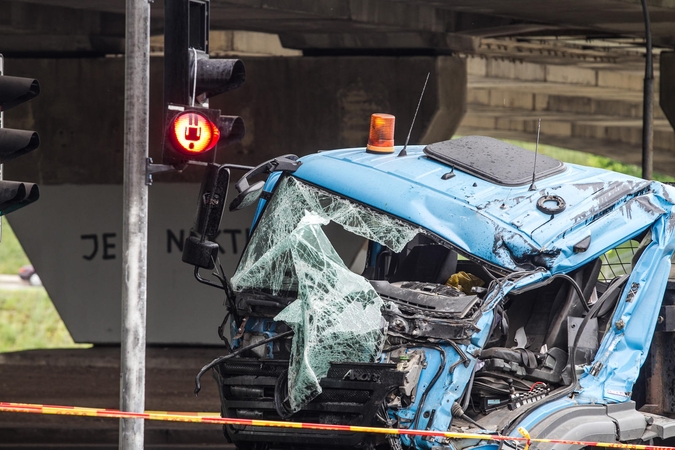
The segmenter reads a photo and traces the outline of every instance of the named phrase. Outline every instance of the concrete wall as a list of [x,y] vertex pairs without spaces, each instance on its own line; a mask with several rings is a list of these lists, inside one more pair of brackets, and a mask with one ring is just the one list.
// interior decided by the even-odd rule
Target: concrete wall
[[[219,162],[254,164],[283,153],[305,154],[322,149],[366,146],[370,113],[387,112],[397,116],[396,142],[403,145],[427,74],[432,73],[411,140],[418,143],[437,112],[442,110],[444,120],[435,120],[433,137],[450,138],[461,120],[465,101],[466,69],[464,60],[449,57],[363,58],[354,57],[332,58],[275,57],[271,58],[244,58],[248,80],[242,88],[211,99],[211,107],[221,109],[223,114],[243,116],[248,133],[243,143],[219,150]],[[40,134],[43,144],[39,150],[6,166],[7,178],[38,180],[42,184],[113,184],[122,182],[124,58],[97,59],[32,59],[10,60],[6,61],[6,74],[35,77],[41,81],[42,93],[38,98],[6,114],[6,127],[36,129]],[[161,159],[163,58],[151,58],[150,117],[150,155],[157,162]],[[199,171],[189,170],[179,176],[157,176],[157,180],[199,180]]]

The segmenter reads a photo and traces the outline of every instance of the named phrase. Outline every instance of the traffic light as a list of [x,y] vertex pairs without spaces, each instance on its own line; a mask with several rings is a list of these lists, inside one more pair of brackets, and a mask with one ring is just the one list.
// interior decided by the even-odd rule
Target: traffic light
[[[36,131],[9,129],[3,127],[3,118],[4,112],[20,104],[35,98],[40,92],[39,82],[35,79],[5,76],[3,72],[3,58],[0,54],[0,164],[10,161],[39,147],[39,136]],[[36,184],[13,181],[0,180],[0,215],[6,215],[39,199],[39,189]]]
[[215,161],[216,149],[219,143],[226,145],[238,136],[243,136],[243,122],[240,117],[220,116],[220,111],[208,108],[168,104],[167,109],[165,128],[163,163],[168,165],[179,166],[183,165],[188,161],[199,161],[209,163]]
[[208,162],[213,162],[215,158],[215,148],[220,137],[220,131],[217,124],[219,117],[219,111],[198,107],[190,107],[169,104],[167,108],[167,114],[165,126],[164,164],[178,165],[188,160]]
[[163,154],[163,164],[181,168],[191,161],[214,162],[217,148],[242,140],[245,131],[243,121],[238,116],[220,116],[220,110],[208,109],[209,98],[241,86],[245,80],[245,69],[243,63],[236,59],[210,59],[208,53],[209,20],[210,0],[172,0],[165,2],[164,83],[165,120]]

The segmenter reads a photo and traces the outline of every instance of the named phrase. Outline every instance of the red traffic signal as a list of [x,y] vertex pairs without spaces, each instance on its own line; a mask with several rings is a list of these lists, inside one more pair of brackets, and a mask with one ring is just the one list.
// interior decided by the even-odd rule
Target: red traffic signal
[[214,162],[218,145],[224,146],[241,141],[245,132],[243,121],[239,116],[220,116],[220,110],[169,104],[166,113],[164,144],[162,163],[179,168],[184,167],[190,161],[197,161],[209,163]]
[[177,150],[183,151],[188,155],[194,155],[209,151],[214,148],[220,137],[220,132],[215,124],[203,114],[195,111],[184,111],[175,116],[169,129],[169,136]]
[[215,162],[216,147],[221,135],[218,123],[221,111],[206,108],[175,105],[170,104],[167,108],[163,154],[163,163],[176,166],[184,166],[188,161]]

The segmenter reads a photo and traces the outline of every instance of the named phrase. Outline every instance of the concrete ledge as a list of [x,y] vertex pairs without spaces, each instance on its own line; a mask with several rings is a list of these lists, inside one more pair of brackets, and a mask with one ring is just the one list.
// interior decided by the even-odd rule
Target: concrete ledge
[[562,66],[546,65],[546,81],[563,83],[587,85],[596,87],[598,75],[596,70],[582,68],[575,66]]
[[[644,72],[635,69],[617,70],[616,65],[595,65],[587,64],[585,68],[576,61],[571,61],[567,64],[554,64],[523,61],[511,59],[472,56],[467,58],[467,73],[471,76],[530,81],[550,82],[618,89],[636,92],[641,92],[643,88]],[[658,70],[655,70],[655,91],[658,91]]]

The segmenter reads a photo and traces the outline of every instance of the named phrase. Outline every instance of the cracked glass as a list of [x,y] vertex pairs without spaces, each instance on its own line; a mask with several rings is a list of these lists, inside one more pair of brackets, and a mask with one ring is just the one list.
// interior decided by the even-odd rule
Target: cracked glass
[[332,362],[372,362],[381,350],[385,336],[385,322],[381,313],[383,302],[366,279],[350,271],[324,232],[324,227],[333,221],[352,234],[374,241],[398,253],[423,229],[406,223],[290,177],[284,177],[279,183],[273,197],[263,213],[232,281],[235,290],[261,290],[275,295],[296,296],[296,300],[279,313],[275,320],[286,322],[294,331],[288,375],[289,402],[291,410],[297,411],[321,393],[320,380],[326,376]]

